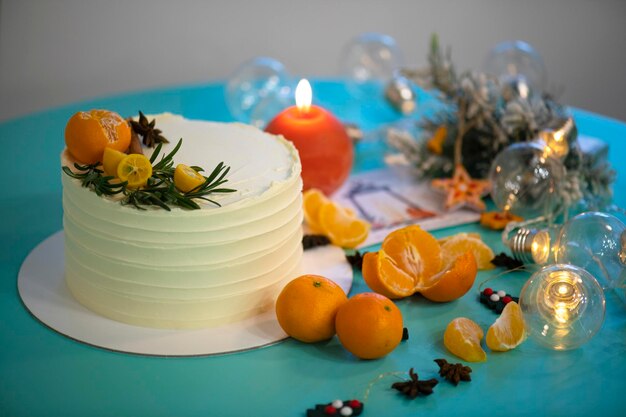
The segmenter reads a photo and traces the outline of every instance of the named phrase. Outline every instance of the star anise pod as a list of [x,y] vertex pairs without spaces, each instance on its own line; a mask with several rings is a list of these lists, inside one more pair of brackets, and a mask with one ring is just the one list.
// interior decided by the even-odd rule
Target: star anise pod
[[402,382],[396,382],[390,387],[399,391],[412,399],[416,398],[419,395],[429,395],[433,393],[433,389],[438,383],[437,379],[433,378],[428,380],[419,380],[417,373],[414,372],[412,367],[409,371],[410,380]]
[[139,110],[139,121],[130,120],[131,127],[134,132],[139,135],[143,137],[143,144],[148,147],[153,147],[160,143],[170,143],[167,139],[161,135],[162,131],[159,129],[155,128],[156,119],[149,122],[145,115]]
[[439,374],[443,377],[451,382],[456,386],[461,381],[471,381],[470,373],[473,372],[471,368],[460,363],[453,364],[449,363],[444,359],[435,359],[434,361],[439,365],[440,369]]

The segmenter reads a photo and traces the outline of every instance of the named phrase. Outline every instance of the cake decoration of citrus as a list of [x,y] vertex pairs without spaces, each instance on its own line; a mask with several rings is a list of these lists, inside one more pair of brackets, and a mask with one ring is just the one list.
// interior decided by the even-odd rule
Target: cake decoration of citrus
[[[72,168],[66,165],[62,167],[64,173],[80,182],[83,187],[90,189],[100,196],[116,196],[121,204],[141,209],[151,206],[171,211],[171,205],[187,209],[201,209],[197,200],[202,200],[220,207],[220,203],[208,196],[212,194],[229,193],[237,191],[223,186],[226,182],[230,168],[221,161],[207,177],[201,175],[202,168],[180,164],[174,169],[174,157],[181,148],[182,138],[168,154],[160,155],[163,144],[169,143],[155,126],[155,120],[149,121],[140,111],[140,122],[131,121],[135,135],[141,134],[146,145],[156,146],[149,159],[141,153],[124,154],[130,147],[131,136],[129,123],[115,113],[104,110],[92,110],[88,112],[80,112],[72,116],[66,127],[66,140],[68,154],[75,160]],[[125,130],[119,126],[125,126],[129,131],[127,141]]]
[[494,351],[507,351],[513,349],[521,344],[525,340],[527,335],[523,315],[520,306],[513,301],[506,304],[501,314],[489,328],[486,337],[486,343],[489,348]]
[[436,302],[448,302],[459,298],[466,294],[473,286],[477,273],[477,263],[472,251],[469,251],[459,256],[452,262],[451,266],[432,276],[430,280],[433,284],[420,291],[421,295],[430,300]]
[[191,167],[184,164],[178,164],[175,170],[174,175],[174,184],[180,191],[185,192],[189,192],[196,189],[200,186],[205,182],[205,178],[197,171]]
[[152,176],[152,165],[149,159],[140,154],[130,154],[120,161],[117,168],[117,176],[120,180],[125,181],[128,188],[133,189],[144,187],[147,183],[148,179]]
[[88,111],[82,111],[78,112],[71,117],[66,125],[65,134],[65,143],[70,154],[79,162],[85,164],[93,164],[102,161],[104,150],[108,147],[123,152],[129,147],[131,139],[131,130],[127,121],[118,114],[112,111],[95,109]]
[[481,362],[486,361],[487,357],[486,353],[482,348],[480,343],[484,336],[482,328],[476,322],[464,317],[460,317],[453,320],[448,324],[444,334],[444,345],[451,353],[468,362]]
[[332,244],[345,248],[355,248],[366,240],[371,226],[368,222],[357,217],[356,213],[350,209],[328,199],[320,190],[313,188],[303,192],[303,208],[305,220],[307,224],[313,233],[320,233],[328,237]]
[[117,171],[119,163],[127,156],[127,154],[109,147],[106,147],[103,154],[102,166],[103,168],[104,174],[108,176],[117,177]]
[[306,343],[313,343],[329,339],[335,335],[335,319],[339,308],[347,302],[347,296],[341,287],[331,280],[321,276],[308,274],[298,277],[287,284],[277,298],[275,308],[276,316],[281,327],[289,336]]
[[362,359],[375,359],[385,356],[395,349],[402,340],[403,328],[403,319],[400,310],[388,297],[375,293],[361,293],[352,297],[338,309],[336,320],[336,329],[337,335],[342,345],[355,356]]

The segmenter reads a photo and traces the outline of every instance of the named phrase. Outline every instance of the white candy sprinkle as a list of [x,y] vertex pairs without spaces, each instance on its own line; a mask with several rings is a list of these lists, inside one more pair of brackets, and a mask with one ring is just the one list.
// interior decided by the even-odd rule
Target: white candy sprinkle
[[339,408],[343,407],[343,401],[338,399],[332,402],[332,406],[337,409],[341,409]]
[[501,298],[505,296],[506,296],[506,292],[503,290],[499,290],[498,292],[497,290],[497,295]]
[[496,293],[495,293],[491,295],[490,298],[491,301],[496,302],[500,300],[500,296]]
[[340,414],[343,416],[350,416],[354,413],[353,412],[352,408],[348,407],[344,407],[340,409]]

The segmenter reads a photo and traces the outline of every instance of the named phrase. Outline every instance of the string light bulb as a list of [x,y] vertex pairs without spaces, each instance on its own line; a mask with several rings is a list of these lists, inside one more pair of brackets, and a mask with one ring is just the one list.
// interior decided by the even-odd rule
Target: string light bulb
[[621,298],[626,284],[626,225],[616,217],[610,214],[601,212],[585,212],[574,217],[562,225],[541,229],[522,227],[515,229],[512,237],[508,238],[511,234],[511,228],[504,229],[503,238],[510,248],[514,257],[525,263],[535,263],[539,264],[556,263],[571,264],[583,268],[594,276],[605,290],[616,289]]
[[524,317],[526,329],[530,337],[543,346],[556,350],[568,350],[577,348],[591,339],[600,329],[604,320],[605,312],[605,299],[603,290],[595,278],[587,271],[577,266],[564,264],[554,264],[545,267],[533,274],[523,287],[520,293],[519,301]]

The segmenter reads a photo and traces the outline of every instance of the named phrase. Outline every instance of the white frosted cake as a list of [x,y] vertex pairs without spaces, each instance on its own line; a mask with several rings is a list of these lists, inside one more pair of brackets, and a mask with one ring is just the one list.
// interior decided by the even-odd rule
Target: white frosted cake
[[[168,153],[182,137],[182,146],[174,158],[175,162],[204,167],[209,171],[222,161],[231,167],[226,186],[237,190],[232,193],[211,195],[219,206],[197,200],[202,209],[192,210],[174,207],[169,211],[150,206],[145,210],[123,205],[113,197],[101,196],[82,186],[79,180],[62,174],[64,218],[66,281],[71,292],[78,301],[98,314],[134,325],[167,328],[187,328],[219,325],[243,319],[269,308],[286,282],[298,275],[302,253],[302,234],[301,167],[297,152],[291,143],[278,136],[271,135],[250,126],[190,120],[170,114],[148,116],[171,142],[164,145],[161,153]],[[61,164],[72,167],[73,163],[64,151]],[[150,156],[152,149],[144,149],[146,156]]]

